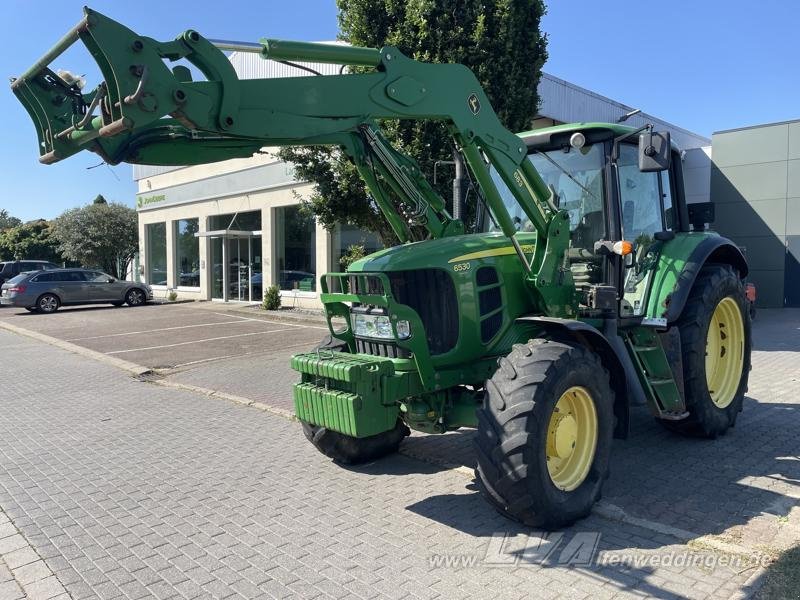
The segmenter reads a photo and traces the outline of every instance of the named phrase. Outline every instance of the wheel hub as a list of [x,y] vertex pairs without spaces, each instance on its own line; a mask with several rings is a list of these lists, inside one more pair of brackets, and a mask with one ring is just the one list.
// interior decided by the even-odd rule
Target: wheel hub
[[572,453],[575,447],[577,438],[577,425],[573,416],[569,414],[565,414],[555,413],[553,419],[556,423],[552,434],[553,442],[553,453],[560,458],[565,459]]
[[598,425],[597,412],[592,398],[586,387],[574,386],[566,390],[560,397],[554,408],[548,425],[546,447],[547,468],[551,479],[558,488],[564,491],[572,491],[581,485],[588,475],[593,463],[598,439]]
[[721,300],[713,312],[708,328],[706,348],[705,367],[707,385],[712,402],[719,408],[725,408],[731,404],[737,392],[742,373],[744,353],[744,326],[741,312],[737,303],[732,297],[726,297]]

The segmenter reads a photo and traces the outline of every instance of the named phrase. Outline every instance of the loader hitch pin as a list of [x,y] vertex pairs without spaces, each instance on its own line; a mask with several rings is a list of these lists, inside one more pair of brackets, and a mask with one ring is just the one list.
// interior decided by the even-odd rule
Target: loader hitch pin
[[144,91],[145,86],[147,82],[148,76],[148,69],[146,65],[141,65],[141,74],[139,75],[140,79],[137,88],[133,94],[126,96],[123,100],[125,104],[132,105],[136,103],[141,97]]
[[105,83],[98,85],[98,89],[83,118],[76,124],[62,131],[55,136],[58,138],[64,138],[74,131],[79,130],[86,126],[92,119],[94,111],[107,94],[107,89]]

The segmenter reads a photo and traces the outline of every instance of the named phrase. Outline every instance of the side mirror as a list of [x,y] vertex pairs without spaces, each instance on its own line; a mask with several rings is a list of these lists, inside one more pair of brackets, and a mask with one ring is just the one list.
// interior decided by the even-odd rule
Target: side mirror
[[669,132],[659,132],[647,131],[639,135],[639,168],[641,172],[657,172],[668,170],[671,165],[671,144]]
[[113,283],[117,280],[115,278],[111,277],[110,276],[107,280],[107,283]]

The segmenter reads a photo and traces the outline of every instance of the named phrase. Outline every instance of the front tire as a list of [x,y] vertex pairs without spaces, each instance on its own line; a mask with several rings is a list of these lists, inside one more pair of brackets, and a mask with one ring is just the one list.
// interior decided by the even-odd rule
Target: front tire
[[131,307],[140,306],[144,304],[146,300],[145,294],[142,290],[137,288],[134,288],[129,290],[126,294],[125,298],[125,302]]
[[596,354],[580,345],[537,339],[515,347],[507,357],[501,359],[499,368],[488,382],[483,405],[478,411],[478,433],[475,444],[477,458],[476,479],[487,500],[503,514],[528,526],[552,529],[567,526],[588,515],[595,502],[600,498],[603,482],[607,478],[614,424],[614,394],[609,381],[609,375]]
[[394,429],[372,436],[364,438],[357,438],[301,421],[303,431],[307,439],[323,454],[339,464],[354,465],[369,462],[397,452],[403,439],[410,434],[410,430],[399,418]]
[[[357,438],[350,436],[302,421],[301,423],[305,437],[323,454],[337,463],[348,465],[362,464],[397,452],[403,439],[410,434],[410,430],[399,418],[394,429],[366,438]],[[323,352],[342,352],[347,350],[347,344],[327,334],[313,350]]]
[[750,371],[751,335],[751,322],[743,284],[732,268],[726,265],[705,266],[699,274],[678,323],[681,338],[682,356],[688,417],[679,421],[659,421],[669,430],[686,435],[709,438],[715,438],[734,426],[738,415],[742,409]]

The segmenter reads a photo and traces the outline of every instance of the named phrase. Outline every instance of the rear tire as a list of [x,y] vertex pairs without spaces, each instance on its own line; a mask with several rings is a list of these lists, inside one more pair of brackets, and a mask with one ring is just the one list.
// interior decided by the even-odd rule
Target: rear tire
[[[403,439],[410,434],[410,429],[399,419],[394,429],[366,438],[357,438],[350,436],[302,421],[301,425],[305,436],[321,453],[339,464],[352,465],[368,462],[397,452]],[[313,350],[317,351],[342,352],[347,350],[347,344],[328,334]]]
[[658,420],[667,430],[696,437],[715,438],[734,426],[738,415],[742,408],[750,371],[751,331],[750,316],[742,282],[732,268],[726,265],[705,266],[698,275],[677,326],[680,330],[688,418],[678,421]]
[[60,301],[58,297],[53,294],[47,293],[39,297],[37,301],[37,311],[47,314],[56,312],[60,306]]
[[[607,371],[596,354],[580,345],[537,339],[515,347],[507,357],[500,359],[499,368],[487,383],[483,406],[478,411],[478,433],[475,444],[477,459],[476,478],[485,497],[499,512],[528,526],[552,529],[567,526],[588,515],[595,502],[600,498],[603,482],[607,479],[614,423],[614,396]],[[574,400],[574,408],[565,412],[562,402]]]

